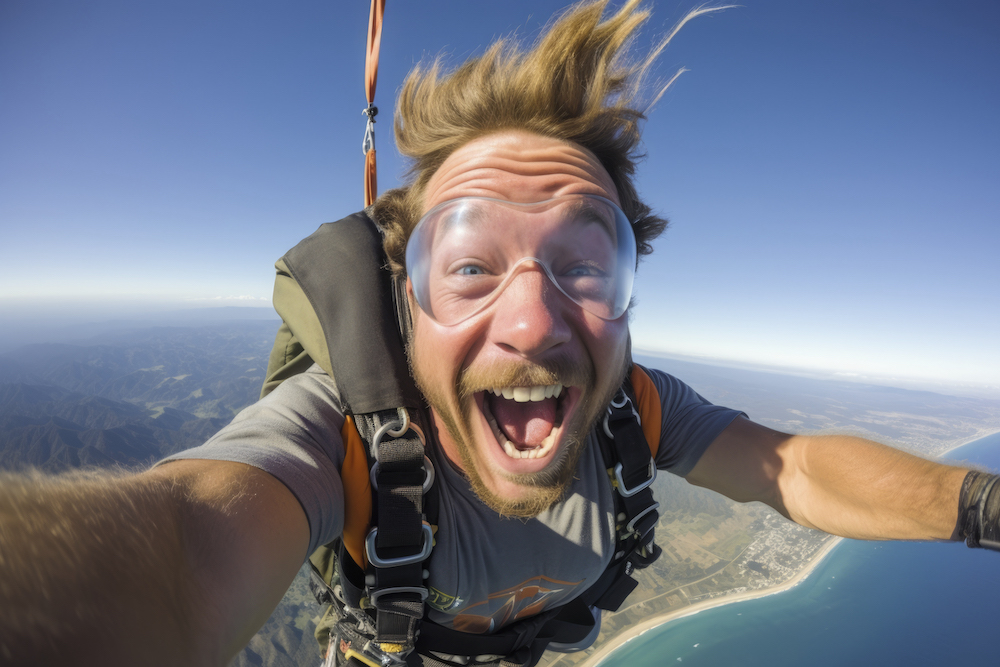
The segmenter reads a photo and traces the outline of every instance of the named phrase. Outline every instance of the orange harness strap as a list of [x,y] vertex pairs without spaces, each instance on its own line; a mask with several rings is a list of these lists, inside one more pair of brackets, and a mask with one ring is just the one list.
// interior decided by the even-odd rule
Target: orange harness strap
[[360,567],[365,568],[367,564],[364,544],[371,520],[372,504],[371,486],[366,448],[358,432],[352,417],[348,415],[341,430],[345,449],[345,457],[341,472],[344,495],[345,522],[342,537],[346,550]]
[[632,385],[635,392],[638,405],[636,406],[641,419],[641,427],[653,458],[655,459],[659,446],[662,417],[662,407],[658,391],[646,372],[637,365],[633,365],[631,376]]

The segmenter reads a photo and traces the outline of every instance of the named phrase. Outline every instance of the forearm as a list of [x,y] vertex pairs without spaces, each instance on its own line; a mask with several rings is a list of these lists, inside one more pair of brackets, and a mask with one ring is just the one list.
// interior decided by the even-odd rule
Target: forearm
[[103,473],[80,473],[58,476],[4,474],[0,478],[0,651],[4,664],[52,664],[61,659],[77,664],[199,664],[192,625],[198,623],[198,594],[185,553],[181,523],[170,482],[161,479]]
[[289,490],[271,475],[241,463],[188,460],[169,463],[137,476],[90,473],[56,477],[0,475],[0,661],[5,665],[67,664],[82,665],[224,665],[243,647],[274,609],[304,560],[310,532],[303,510]]
[[864,439],[846,436],[791,436],[782,446],[783,473],[778,476],[779,493],[788,516],[799,523],[835,534],[858,539],[909,539],[913,540],[954,539],[961,486],[968,470],[934,462]]

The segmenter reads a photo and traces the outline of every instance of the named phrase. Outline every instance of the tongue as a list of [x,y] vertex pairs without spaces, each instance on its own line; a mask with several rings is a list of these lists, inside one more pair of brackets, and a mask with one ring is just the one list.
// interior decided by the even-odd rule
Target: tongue
[[527,448],[540,446],[542,442],[552,431],[555,421],[557,399],[552,398],[541,401],[520,403],[507,399],[492,397],[491,410],[498,426],[515,445]]

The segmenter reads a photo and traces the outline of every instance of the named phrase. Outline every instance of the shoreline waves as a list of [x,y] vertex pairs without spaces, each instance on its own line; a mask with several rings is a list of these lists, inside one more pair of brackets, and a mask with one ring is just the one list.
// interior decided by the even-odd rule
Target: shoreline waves
[[822,562],[830,552],[844,540],[840,537],[833,536],[825,543],[802,570],[787,581],[772,587],[723,596],[699,602],[655,616],[614,637],[585,661],[579,667],[597,667],[614,652],[629,642],[651,630],[673,621],[700,613],[707,610],[738,602],[761,598],[785,592],[793,588],[805,580]]
[[982,439],[995,435],[1000,434],[1000,430],[994,428],[982,428],[978,430],[976,435],[960,439],[950,445],[936,456],[943,457],[949,454],[955,450]]
[[[788,591],[807,579],[836,547],[846,539],[832,535],[830,540],[821,547],[800,572],[785,582],[777,586],[710,599],[657,615],[613,637],[586,660],[580,663],[580,667],[597,667],[621,647],[649,631],[676,620],[726,605],[765,597]],[[1000,433],[997,429],[979,429],[975,435],[956,440],[934,458],[942,458],[962,447],[987,437]]]

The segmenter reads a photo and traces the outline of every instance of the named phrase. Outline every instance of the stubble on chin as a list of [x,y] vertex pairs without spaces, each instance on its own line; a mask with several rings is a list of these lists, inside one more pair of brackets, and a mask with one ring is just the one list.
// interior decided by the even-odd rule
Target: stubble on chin
[[[529,362],[497,363],[482,367],[470,367],[462,372],[451,393],[433,383],[421,373],[410,348],[410,360],[413,377],[428,403],[444,424],[461,458],[461,464],[473,491],[482,502],[502,516],[533,518],[564,498],[573,479],[586,446],[587,435],[620,385],[625,372],[624,368],[613,384],[598,395],[595,391],[596,375],[592,364],[563,358],[540,364]],[[501,496],[490,489],[482,477],[474,450],[473,425],[479,422],[478,407],[473,395],[493,387],[545,385],[556,383],[585,388],[583,399],[568,423],[563,424],[565,432],[555,459],[541,472],[526,474],[502,474],[505,480],[521,487],[522,493],[515,498]]]

